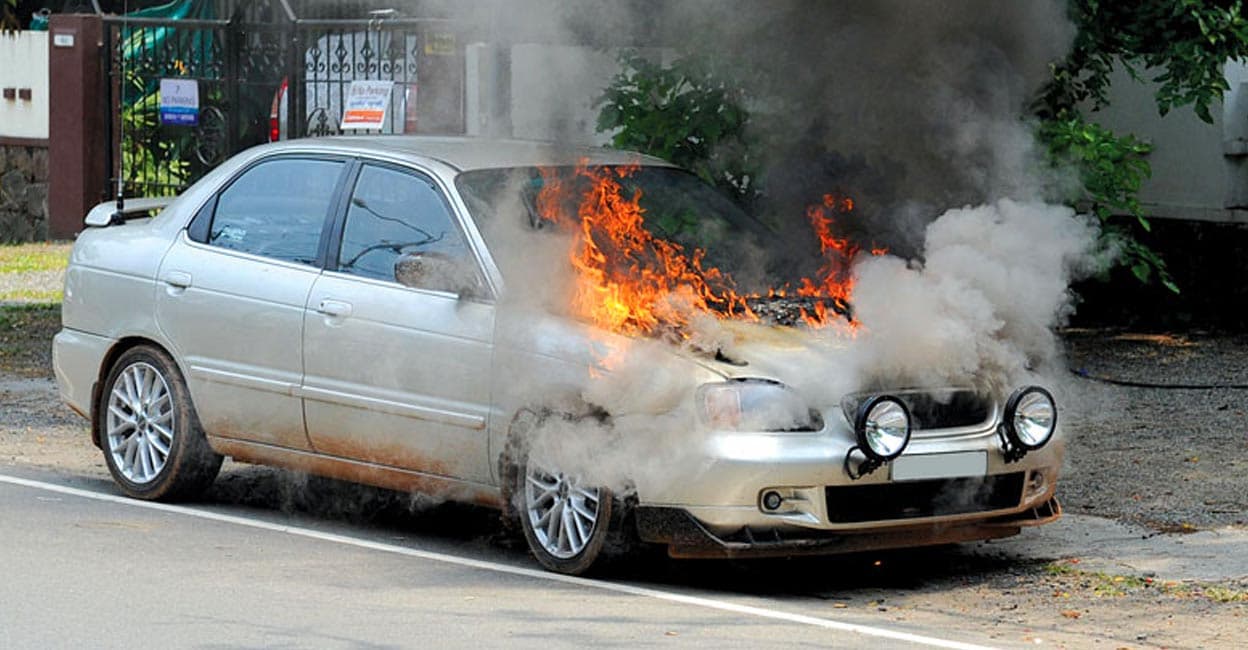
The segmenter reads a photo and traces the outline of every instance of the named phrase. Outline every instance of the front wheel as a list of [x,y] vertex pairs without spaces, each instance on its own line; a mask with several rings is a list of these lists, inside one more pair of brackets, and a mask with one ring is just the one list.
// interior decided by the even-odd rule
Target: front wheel
[[519,517],[528,545],[539,563],[550,570],[561,573],[579,575],[589,570],[600,557],[611,527],[614,496],[608,488],[585,486],[573,478],[558,472],[548,471],[525,461],[523,472],[517,472],[524,484],[515,491],[521,498]]
[[[531,443],[551,418],[577,419],[543,409],[524,409],[517,413],[510,426],[508,440],[501,464],[505,525],[512,529],[518,523],[530,550],[539,563],[548,570],[578,576],[600,566],[608,556],[627,556],[634,545],[627,514],[630,509],[629,502],[622,500],[605,486],[589,485],[576,477],[534,461],[529,452]],[[586,417],[602,418],[602,414],[591,411]]]
[[101,429],[99,437],[107,466],[115,481],[129,497],[151,500],[174,500],[198,496],[212,483],[224,459],[210,448],[194,411],[186,384],[171,357],[161,349],[142,345],[127,350],[117,359],[107,377],[99,406],[98,425]]

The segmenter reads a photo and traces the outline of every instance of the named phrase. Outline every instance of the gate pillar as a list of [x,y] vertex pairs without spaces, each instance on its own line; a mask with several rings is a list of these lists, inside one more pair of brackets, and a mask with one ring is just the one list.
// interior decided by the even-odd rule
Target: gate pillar
[[418,58],[418,75],[416,128],[418,133],[461,134],[465,132],[464,109],[464,49],[461,35],[446,25],[435,23],[424,28],[421,33],[422,46]]
[[48,202],[49,236],[59,239],[70,238],[82,230],[84,217],[89,209],[106,198],[100,191],[107,183],[106,158],[109,154],[106,125],[108,111],[103,76],[105,52],[101,17],[89,14],[52,14],[50,22],[49,64],[49,193]]

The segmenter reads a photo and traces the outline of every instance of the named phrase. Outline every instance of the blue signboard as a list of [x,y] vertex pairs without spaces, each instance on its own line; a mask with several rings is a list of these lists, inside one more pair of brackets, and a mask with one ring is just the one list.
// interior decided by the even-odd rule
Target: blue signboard
[[161,124],[194,126],[198,124],[199,109],[198,82],[193,79],[161,79],[160,84],[160,118]]

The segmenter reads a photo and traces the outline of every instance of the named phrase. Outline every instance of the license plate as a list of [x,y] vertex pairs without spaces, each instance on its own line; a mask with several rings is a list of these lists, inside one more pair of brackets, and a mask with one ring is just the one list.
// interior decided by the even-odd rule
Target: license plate
[[970,452],[915,455],[908,456],[904,455],[891,462],[891,476],[894,481],[900,481],[985,476],[987,469],[987,453],[982,451]]

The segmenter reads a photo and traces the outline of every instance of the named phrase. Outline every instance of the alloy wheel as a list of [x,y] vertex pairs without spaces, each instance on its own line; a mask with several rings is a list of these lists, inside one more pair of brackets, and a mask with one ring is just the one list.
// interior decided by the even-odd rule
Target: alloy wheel
[[598,525],[600,493],[598,488],[583,488],[575,481],[561,473],[551,473],[529,467],[525,477],[525,506],[528,519],[535,537],[545,551],[556,558],[565,559],[574,557],[583,551],[591,539]]
[[115,379],[108,399],[105,426],[108,450],[116,467],[127,480],[139,485],[148,484],[157,478],[167,463],[174,440],[175,425],[173,400],[166,378],[153,366],[144,362],[136,362],[126,367]]

